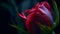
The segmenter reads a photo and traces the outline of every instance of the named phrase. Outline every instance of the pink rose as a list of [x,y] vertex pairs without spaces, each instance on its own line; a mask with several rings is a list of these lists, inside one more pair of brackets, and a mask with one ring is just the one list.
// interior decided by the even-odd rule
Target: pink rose
[[37,26],[39,28],[37,25],[37,23],[42,23],[40,24],[45,25],[49,27],[51,26],[53,21],[51,13],[51,9],[49,3],[45,1],[43,2],[39,2],[30,9],[23,11],[25,12],[19,13],[19,16],[24,20],[25,24],[25,25],[27,29],[31,34],[35,34],[35,32],[38,32],[36,28],[34,27]]

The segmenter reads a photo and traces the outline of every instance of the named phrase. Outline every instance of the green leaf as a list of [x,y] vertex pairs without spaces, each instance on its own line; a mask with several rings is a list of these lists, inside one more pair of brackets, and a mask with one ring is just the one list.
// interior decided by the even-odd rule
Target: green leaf
[[17,15],[19,13],[18,8],[16,2],[16,0],[8,0],[9,3],[10,1],[10,3],[14,8],[16,12]]
[[38,25],[40,28],[42,32],[42,34],[46,34],[50,33],[51,29],[51,28],[45,25],[43,25],[39,23],[38,24]]
[[55,18],[54,22],[53,27],[56,27],[58,25],[59,21],[59,16],[58,7],[55,1],[56,0],[52,0],[52,4],[54,9]]
[[18,34],[20,34],[20,32],[23,32],[24,34],[28,34],[28,32],[16,25],[13,25],[11,24],[9,25],[17,29],[18,30]]

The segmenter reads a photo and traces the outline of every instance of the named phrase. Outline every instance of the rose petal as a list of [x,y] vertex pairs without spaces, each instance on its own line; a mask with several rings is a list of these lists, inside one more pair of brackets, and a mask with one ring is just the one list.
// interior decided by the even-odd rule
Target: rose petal
[[48,9],[44,6],[43,5],[38,9],[47,16],[51,22],[51,25],[53,23],[53,19],[51,14]]
[[18,14],[20,15],[19,16],[24,20],[26,20],[26,17],[23,12]]
[[26,24],[25,24],[28,31],[32,34],[37,33],[35,32],[39,32],[37,31],[39,28],[36,29],[36,27],[34,27],[34,25],[38,27],[36,24],[37,22],[36,18],[37,20],[37,16],[36,12],[34,12],[29,15],[28,16],[26,22]]

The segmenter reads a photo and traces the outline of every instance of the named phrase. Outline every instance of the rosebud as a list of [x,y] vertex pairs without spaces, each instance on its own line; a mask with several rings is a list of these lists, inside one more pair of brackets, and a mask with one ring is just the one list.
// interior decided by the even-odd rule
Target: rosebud
[[[39,33],[40,33],[39,29],[40,30],[38,26],[37,27],[37,23],[42,23],[40,24],[45,25],[49,27],[52,25],[53,21],[51,13],[51,9],[49,4],[45,1],[46,2],[40,2],[42,3],[38,2],[35,6],[34,5],[32,9],[26,10],[24,10],[26,11],[21,13],[23,14],[19,14],[20,18],[21,16],[24,21],[25,19],[24,23],[25,21],[25,25],[27,29],[31,34],[35,34],[36,32]],[[25,15],[24,16],[24,14],[25,14]]]

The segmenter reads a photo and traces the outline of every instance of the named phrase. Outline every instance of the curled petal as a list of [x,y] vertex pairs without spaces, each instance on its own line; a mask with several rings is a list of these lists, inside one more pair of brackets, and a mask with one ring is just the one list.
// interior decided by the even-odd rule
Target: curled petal
[[25,10],[25,13],[28,15],[32,13],[32,11],[33,13],[35,9],[27,9],[29,10]]
[[32,8],[35,9],[33,8],[38,8],[42,6],[42,5],[46,7],[50,12],[51,10],[50,6],[48,2],[44,1],[45,2],[39,2]]
[[18,15],[24,20],[26,20],[26,17],[23,12]]
[[49,3],[45,1],[44,3],[43,1],[43,5],[49,10],[51,10]]

